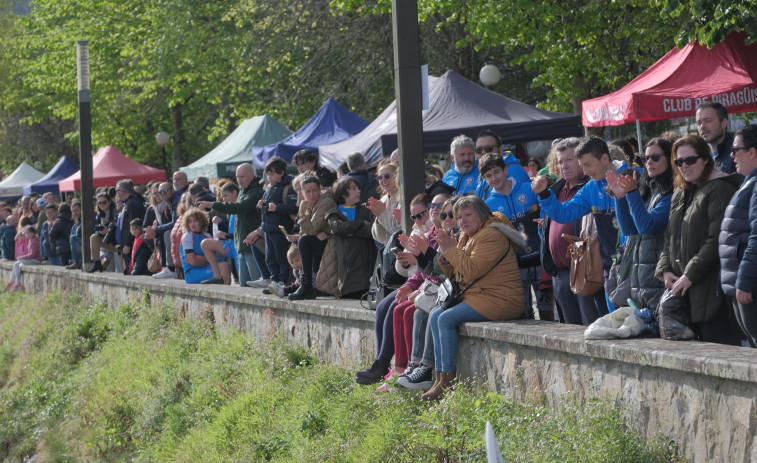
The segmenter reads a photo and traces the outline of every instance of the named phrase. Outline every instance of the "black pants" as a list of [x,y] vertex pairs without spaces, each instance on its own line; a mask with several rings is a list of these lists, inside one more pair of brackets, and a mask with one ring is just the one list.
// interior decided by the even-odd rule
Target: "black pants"
[[739,341],[732,331],[729,321],[728,312],[726,308],[725,298],[723,298],[721,306],[714,318],[705,322],[692,323],[692,328],[696,335],[698,340],[722,344],[733,345],[739,345]]
[[746,336],[752,348],[753,347],[757,347],[757,301],[747,304],[741,304],[733,297],[731,301],[731,305],[734,311],[734,314],[739,326]]
[[300,254],[302,265],[302,270],[301,281],[302,285],[310,286],[314,286],[314,276],[318,271],[327,240],[319,240],[316,236],[302,235],[298,241],[298,249]]

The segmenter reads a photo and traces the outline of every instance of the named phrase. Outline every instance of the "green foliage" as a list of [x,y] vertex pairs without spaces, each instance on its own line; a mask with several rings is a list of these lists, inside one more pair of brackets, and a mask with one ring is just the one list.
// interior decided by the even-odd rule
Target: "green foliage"
[[569,399],[555,407],[535,403],[518,404],[473,384],[461,384],[438,404],[421,403],[415,393],[376,393],[373,388],[356,385],[350,371],[322,364],[307,350],[278,339],[262,344],[243,333],[231,332],[219,337],[210,323],[177,318],[168,304],[152,305],[148,296],[115,309],[58,293],[44,299],[18,294],[0,294],[0,371],[5,385],[0,393],[0,460],[17,461],[35,456],[45,461],[135,461],[139,462],[316,461],[485,461],[483,431],[486,420],[492,421],[506,461],[604,462],[669,461],[667,448],[659,441],[644,443],[639,435],[629,431],[619,412],[601,400],[578,405]]
[[753,0],[729,0],[709,1],[687,0],[650,0],[651,5],[660,9],[661,16],[676,22],[680,29],[676,39],[679,46],[683,46],[695,39],[710,47],[721,41],[731,30],[742,30],[748,35],[747,43],[757,42],[757,3]]

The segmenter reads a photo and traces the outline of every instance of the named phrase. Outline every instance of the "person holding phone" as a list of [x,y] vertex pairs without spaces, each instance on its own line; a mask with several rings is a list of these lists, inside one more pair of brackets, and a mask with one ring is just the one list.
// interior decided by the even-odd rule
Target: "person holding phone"
[[261,210],[262,226],[265,243],[265,262],[270,273],[272,282],[283,286],[288,282],[291,271],[286,255],[290,245],[286,238],[286,234],[282,229],[293,228],[293,217],[297,212],[297,193],[291,185],[292,177],[286,173],[287,163],[282,158],[274,156],[266,163],[264,171],[267,181],[262,200],[261,198],[256,206]]

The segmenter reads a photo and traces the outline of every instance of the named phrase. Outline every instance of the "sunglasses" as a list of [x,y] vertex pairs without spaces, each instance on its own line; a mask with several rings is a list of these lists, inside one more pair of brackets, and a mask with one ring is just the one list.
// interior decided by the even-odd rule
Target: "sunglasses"
[[685,164],[689,166],[691,166],[695,164],[700,157],[698,156],[689,156],[691,157],[683,158],[678,158],[674,160],[674,164],[679,167],[683,166]]
[[429,204],[429,208],[432,209],[438,209],[442,207],[443,203],[435,203],[433,202]]
[[733,148],[732,146],[732,152],[735,154],[743,150],[743,151],[747,151],[752,148],[746,147],[738,147],[734,146]]
[[427,209],[415,215],[411,215],[410,218],[415,221],[421,220],[426,212],[428,212],[428,209]]
[[663,154],[655,153],[656,154],[646,155],[640,156],[641,161],[644,163],[648,162],[650,160],[657,162],[662,158]]
[[393,175],[388,173],[386,174],[378,174],[377,177],[379,180],[384,179],[391,179]]
[[105,201],[98,201],[97,204],[100,205],[107,205],[108,203],[108,202],[104,200]]
[[491,152],[500,147],[498,146],[500,145],[493,144],[489,144],[491,145],[486,145],[478,147],[475,148],[475,152],[479,154],[486,152]]
[[170,192],[170,190],[168,189],[161,189],[163,190],[158,190],[158,193],[162,194],[166,194]]
[[451,211],[447,213],[444,212],[440,213],[440,216],[442,220],[446,220],[447,218],[452,219],[454,219],[454,216],[452,211]]

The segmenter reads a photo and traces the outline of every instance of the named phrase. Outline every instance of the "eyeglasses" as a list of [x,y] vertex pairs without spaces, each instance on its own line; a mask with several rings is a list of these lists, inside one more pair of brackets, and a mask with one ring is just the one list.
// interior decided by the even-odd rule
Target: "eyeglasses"
[[663,154],[655,153],[656,154],[646,155],[640,156],[641,161],[644,163],[648,162],[650,160],[657,162],[662,158]]
[[421,220],[424,216],[425,213],[428,212],[428,209],[427,209],[415,215],[412,215],[409,217],[415,221]]
[[489,144],[491,145],[486,145],[478,147],[475,148],[475,152],[479,154],[486,152],[491,152],[500,147],[498,146],[500,145],[493,144]]
[[384,179],[391,179],[393,175],[394,174],[390,174],[386,173],[388,174],[378,174],[377,177],[379,180]]
[[739,151],[744,150],[742,151],[747,151],[751,148],[747,147],[738,147],[734,146],[733,148],[732,146],[732,151],[734,154],[738,152]]
[[429,204],[429,208],[433,210],[434,209],[438,209],[442,207],[443,203],[435,203],[433,202]]
[[454,216],[452,211],[446,213],[444,212],[440,213],[440,216],[442,220],[446,220],[447,218],[452,219],[454,219]]
[[674,160],[675,165],[679,167],[683,166],[685,164],[689,166],[694,165],[700,157],[698,156],[689,156],[691,157],[683,158],[678,158]]

